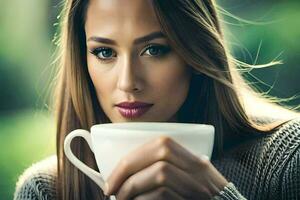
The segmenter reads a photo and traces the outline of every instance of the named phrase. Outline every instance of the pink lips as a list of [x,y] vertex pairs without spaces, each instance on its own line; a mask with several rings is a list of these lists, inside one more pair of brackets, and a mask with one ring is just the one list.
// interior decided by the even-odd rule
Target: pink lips
[[134,118],[138,117],[142,115],[149,110],[149,109],[153,104],[146,103],[142,102],[123,102],[116,105],[117,106],[120,113],[123,117],[130,118]]

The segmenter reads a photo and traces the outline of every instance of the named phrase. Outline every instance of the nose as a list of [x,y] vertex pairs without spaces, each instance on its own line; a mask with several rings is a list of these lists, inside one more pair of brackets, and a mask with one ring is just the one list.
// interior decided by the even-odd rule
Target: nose
[[139,81],[138,73],[138,69],[133,65],[136,65],[132,58],[129,57],[131,56],[127,56],[125,57],[119,62],[121,62],[119,67],[118,80],[117,86],[119,90],[121,90],[125,92],[138,92],[142,90],[141,85]]

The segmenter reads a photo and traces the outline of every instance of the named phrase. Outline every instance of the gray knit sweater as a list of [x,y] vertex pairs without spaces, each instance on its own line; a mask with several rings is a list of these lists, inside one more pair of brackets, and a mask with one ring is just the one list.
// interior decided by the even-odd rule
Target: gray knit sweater
[[[262,137],[245,142],[227,152],[221,159],[212,160],[213,164],[230,182],[219,195],[215,196],[214,199],[229,200],[246,199],[261,200],[259,199],[286,200],[300,200],[300,119],[296,119],[285,124],[278,130],[272,134],[266,135]],[[55,185],[57,176],[56,165],[56,157],[52,156],[32,166],[24,172],[17,183],[14,196],[14,200],[46,200],[56,199]]]

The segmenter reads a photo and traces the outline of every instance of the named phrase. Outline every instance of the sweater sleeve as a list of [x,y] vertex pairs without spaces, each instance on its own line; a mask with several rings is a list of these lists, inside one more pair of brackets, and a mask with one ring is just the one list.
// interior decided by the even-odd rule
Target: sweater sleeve
[[213,197],[212,200],[246,200],[246,198],[241,194],[240,193],[231,181],[227,186],[225,186],[223,190],[219,192],[219,194]]
[[26,169],[24,173],[20,176],[18,181],[16,185],[14,196],[14,200],[43,200],[45,199],[50,200],[55,199],[56,189],[55,190],[56,176],[56,170],[55,157],[51,157],[31,166],[30,168]]

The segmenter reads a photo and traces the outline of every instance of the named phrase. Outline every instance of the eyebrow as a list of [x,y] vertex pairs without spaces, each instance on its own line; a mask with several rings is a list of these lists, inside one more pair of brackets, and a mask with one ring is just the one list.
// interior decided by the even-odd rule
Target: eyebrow
[[[147,35],[141,37],[134,40],[133,44],[146,43],[144,42],[150,41],[154,39],[161,38],[166,38],[164,34],[162,32],[158,31],[159,32],[153,32]],[[97,42],[102,43],[113,45],[117,45],[117,42],[113,40],[106,38],[94,36],[92,36],[86,41],[93,41]]]

